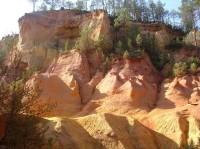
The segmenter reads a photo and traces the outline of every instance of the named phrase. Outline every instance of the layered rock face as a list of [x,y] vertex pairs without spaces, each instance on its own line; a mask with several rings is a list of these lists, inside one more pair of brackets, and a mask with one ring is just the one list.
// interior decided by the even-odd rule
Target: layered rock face
[[172,40],[177,37],[182,37],[182,34],[175,31],[169,28],[164,24],[148,24],[138,23],[140,24],[136,24],[139,28],[141,30],[141,34],[145,34],[144,35],[153,37],[154,36],[159,48],[161,48],[161,49],[165,47],[165,45],[166,45]]
[[[135,110],[140,111],[147,111],[153,108],[154,104],[157,99],[157,84],[160,78],[157,71],[153,67],[150,61],[147,56],[142,60],[135,60],[137,61],[126,60],[118,61],[113,64],[111,69],[105,76],[97,86],[91,99],[92,99],[84,108],[82,111],[84,113],[92,112],[107,113],[119,113],[123,114],[128,113],[134,113]],[[94,105],[99,102],[101,102],[100,106],[97,109]],[[90,110],[95,107],[94,111]]]
[[[57,107],[52,112],[52,116],[72,116],[77,118],[52,118],[49,123],[52,129],[59,134],[58,137],[49,133],[48,135],[59,141],[55,143],[55,146],[73,146],[77,148],[133,148],[158,149],[183,147],[186,144],[192,143],[198,146],[198,141],[200,137],[199,124],[199,75],[189,75],[172,79],[168,79],[162,82],[161,86],[159,85],[160,77],[159,73],[155,70],[147,56],[142,60],[120,60],[113,63],[109,71],[105,75],[102,68],[100,57],[97,53],[92,53],[88,56],[79,53],[75,50],[70,52],[65,53],[55,60],[45,73],[39,74],[40,86],[42,90],[41,101],[51,99],[50,102],[57,102]],[[88,136],[87,138],[82,138],[81,135]],[[64,140],[70,140],[67,142]]]
[[[27,14],[19,20],[20,26],[20,34],[19,49],[23,54],[24,60],[33,66],[40,65],[48,69],[34,76],[31,81],[39,86],[42,91],[38,101],[55,103],[56,107],[51,112],[48,116],[49,123],[49,130],[46,137],[55,139],[53,144],[55,148],[99,149],[103,148],[130,149],[163,149],[184,148],[184,145],[192,143],[199,146],[200,135],[199,96],[199,88],[200,82],[199,74],[173,78],[162,81],[161,74],[153,66],[146,53],[143,59],[139,60],[115,60],[111,61],[108,70],[105,71],[100,53],[96,51],[81,53],[76,49],[71,50],[58,55],[55,46],[62,47],[67,40],[76,40],[79,36],[80,29],[87,23],[92,31],[91,37],[95,42],[101,33],[110,39],[110,29],[108,16],[102,11],[97,11],[89,13],[82,13],[78,11],[49,11],[31,14]],[[156,35],[160,40],[162,44],[166,40],[174,38],[166,29],[160,28],[149,28],[144,26],[143,31],[145,35],[151,29],[151,33]],[[185,57],[178,54],[175,58],[180,59]]]
[[[94,112],[93,110],[97,110],[101,113],[111,112],[118,112],[122,114],[133,111],[139,108],[143,111],[148,111],[152,108],[157,99],[157,84],[159,80],[159,76],[157,71],[153,67],[147,55],[144,60],[132,61],[128,60],[124,60],[118,61],[114,63],[112,69],[105,75],[102,69],[102,64],[99,53],[93,53],[87,58],[85,54],[81,54],[75,50],[68,53],[62,54],[58,59],[53,62],[46,72],[38,75],[34,78],[40,83],[40,87],[42,91],[41,100],[49,101],[57,103],[57,110],[53,110],[53,115],[67,115],[71,113],[74,114],[78,112],[82,115],[88,114]],[[101,102],[100,106],[95,106],[97,102]],[[83,110],[79,109],[84,106]],[[119,105],[121,108],[119,109]]]
[[89,36],[93,41],[97,41],[100,35],[103,35],[109,39],[110,39],[110,30],[109,26],[110,22],[108,16],[104,11],[84,12],[73,10],[65,10],[61,11],[57,11],[37,12],[29,14],[25,14],[22,18],[19,19],[19,28],[20,30],[18,47],[23,55],[24,61],[28,62],[30,66],[36,66],[34,67],[40,66],[47,67],[58,53],[61,48],[63,49],[66,41],[70,40],[71,42],[75,42],[79,36],[81,30],[84,26],[88,26],[90,32]]
[[[129,34],[135,30],[140,30],[140,34],[141,34],[145,37],[150,37],[156,41],[158,47],[161,49],[165,48],[166,45],[172,40],[176,39],[176,37],[183,37],[183,34],[174,30],[170,28],[166,25],[161,23],[138,23],[130,22],[134,27],[134,29],[130,29],[130,33]],[[125,34],[125,32],[124,28],[121,28],[117,36],[123,38],[124,38]],[[116,34],[114,33],[111,34],[113,35],[112,38],[114,39],[116,38]]]
[[79,52],[71,50],[71,52],[63,54],[57,59],[55,59],[46,72],[35,76],[35,81],[39,82],[39,85],[42,91],[40,99],[42,101],[46,101],[50,100],[52,102],[56,103],[57,107],[53,114],[57,116],[62,115],[64,116],[73,114],[79,112],[84,104],[88,102],[91,98],[93,91],[96,86],[101,80],[103,77],[103,72],[100,71],[101,60],[98,53],[93,53],[95,54],[90,55],[90,66],[88,60],[85,54],[80,54]]
[[185,42],[187,45],[195,45],[193,46],[197,45],[199,48],[200,44],[200,32],[197,30],[194,30],[190,31],[186,37]]
[[199,85],[200,87],[199,77],[200,77],[199,75],[195,76],[191,76],[187,75],[189,76],[179,77],[175,78],[172,82],[168,80],[165,81],[161,86],[160,99],[158,103],[158,107],[161,108],[166,108],[166,107],[170,108],[174,108],[183,106],[187,104],[194,104],[199,102],[200,98]]

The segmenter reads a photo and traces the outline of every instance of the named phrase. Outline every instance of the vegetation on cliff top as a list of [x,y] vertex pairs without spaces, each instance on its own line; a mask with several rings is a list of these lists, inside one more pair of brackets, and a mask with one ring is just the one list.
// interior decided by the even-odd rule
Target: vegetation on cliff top
[[[195,29],[195,46],[197,46],[196,30],[198,26],[198,18],[200,18],[199,8],[200,6],[199,0],[181,0],[181,6],[178,11],[174,10],[169,11],[165,9],[165,4],[158,0],[156,2],[152,0],[129,0],[131,1],[123,0],[119,1],[113,0],[105,0],[101,1],[95,0],[78,0],[77,2],[61,0],[43,0],[37,4],[42,5],[37,9],[40,11],[53,10],[62,8],[62,10],[67,9],[86,10],[84,11],[92,10],[103,9],[109,14],[111,19],[111,23],[116,34],[116,38],[112,49],[105,50],[102,44],[96,43],[96,46],[92,46],[92,40],[88,37],[89,32],[89,28],[85,27],[81,30],[80,35],[79,41],[76,45],[81,51],[90,50],[96,47],[98,47],[98,51],[103,52],[104,57],[105,57],[109,60],[110,54],[112,53],[116,54],[118,58],[133,59],[142,59],[145,50],[147,52],[152,62],[157,69],[161,70],[167,62],[172,62],[169,60],[173,57],[171,54],[179,49],[184,48],[184,40],[177,38],[170,41],[166,48],[169,50],[160,49],[154,36],[145,36],[140,33],[136,26],[130,24],[130,22],[157,23],[161,23],[168,24],[168,27],[177,31],[184,33],[191,31],[193,29]],[[68,50],[74,46],[74,43],[70,43],[68,40],[65,45]],[[120,30],[125,32],[125,36],[118,37]],[[97,42],[108,41],[101,37]],[[34,6],[37,1],[33,0],[30,0]],[[194,69],[197,65],[193,64],[190,69]],[[139,40],[143,41],[138,45]],[[174,63],[171,63],[173,68]]]
[[[40,1],[36,0],[27,0],[32,3],[34,12],[36,9],[39,11],[53,10],[62,8],[62,10],[66,8],[67,9],[74,9],[87,11],[90,10],[96,10],[101,9],[106,11],[111,16],[119,16],[121,12],[121,10],[125,8],[128,10],[128,14],[131,16],[132,20],[134,20],[137,22],[158,22],[168,24],[174,28],[172,29],[179,30],[183,30],[187,32],[191,30],[192,29],[197,29],[198,25],[198,20],[200,16],[199,9],[200,5],[200,1],[198,0],[182,0],[181,2],[181,6],[178,11],[176,10],[172,10],[170,11],[165,9],[165,3],[162,3],[161,0],[153,1],[155,0],[101,0],[103,1],[95,0],[78,0],[75,2],[71,0],[44,0]],[[36,2],[39,7],[36,8]],[[180,22],[181,19],[181,24]]]

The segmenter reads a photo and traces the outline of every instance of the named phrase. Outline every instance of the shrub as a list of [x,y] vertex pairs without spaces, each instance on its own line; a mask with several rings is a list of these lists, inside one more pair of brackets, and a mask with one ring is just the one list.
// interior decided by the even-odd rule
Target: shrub
[[115,50],[114,48],[112,39],[107,37],[108,36],[106,36],[102,34],[101,33],[97,41],[94,42],[94,47],[97,51],[102,52],[106,55],[108,56],[110,52],[111,53],[115,51]]
[[142,45],[143,40],[142,42],[142,37],[139,33],[136,38],[136,43],[138,47],[141,47]]
[[0,93],[1,97],[0,104],[0,113],[7,114],[7,125],[5,134],[4,138],[1,142],[1,145],[5,145],[7,148],[12,149],[16,148],[17,149],[22,149],[43,148],[45,141],[44,136],[46,132],[48,127],[45,121],[36,116],[42,116],[49,112],[49,104],[38,103],[38,98],[40,95],[41,91],[39,87],[32,84],[28,84],[27,82],[30,78],[29,73],[22,65],[23,63],[22,58],[20,53],[16,53],[14,60],[11,64],[11,66],[5,76],[7,76],[9,72],[13,72],[12,76],[9,81],[10,82],[4,83],[0,83]]
[[65,45],[64,49],[68,51],[72,49],[74,45],[73,44],[70,40],[68,40],[66,41],[64,47]]
[[124,46],[121,40],[119,40],[116,46],[116,53],[122,55],[124,52]]
[[198,67],[197,63],[193,63],[191,64],[189,69],[190,73],[195,74],[197,71]]
[[130,51],[133,50],[132,40],[129,38],[127,38],[127,46]]
[[126,32],[127,30],[126,29],[129,23],[129,20],[131,20],[130,16],[128,12],[128,9],[126,8],[124,9],[122,9],[119,15],[114,21],[115,22],[114,25],[115,28],[121,28],[121,27],[125,28],[125,32],[128,33]]
[[100,35],[98,39],[95,43],[95,47],[96,45],[97,49],[101,49],[102,52],[104,48],[104,44],[106,39],[105,35]]
[[170,55],[169,54],[158,49],[157,49],[153,52],[155,53],[149,54],[150,56],[151,61],[153,65],[154,65],[156,69],[160,70],[164,68],[162,67],[166,66],[164,65],[168,63],[170,59]]
[[144,55],[144,51],[139,49],[137,50],[136,50],[131,53],[132,59],[142,59]]
[[110,62],[109,57],[106,57],[102,52],[102,57],[103,65],[106,71],[107,69],[108,71]]
[[0,50],[0,62],[2,63],[6,57],[6,52],[1,49]]
[[197,57],[192,56],[190,57],[186,60],[187,65],[189,66],[193,63],[196,63],[198,66],[199,62],[199,58]]
[[165,78],[173,77],[173,72],[170,68],[170,70],[166,71]]
[[155,68],[159,70],[163,69],[164,65],[169,62],[170,56],[168,53],[164,52],[158,48],[157,40],[156,40],[155,36],[151,36],[149,33],[148,35],[143,37],[142,47],[143,47],[148,54],[151,61]]
[[174,40],[171,40],[165,47],[166,49],[175,50],[183,48],[183,42],[180,41],[178,37]]
[[131,53],[130,55],[129,51],[126,50],[123,55],[123,58],[126,59],[131,59]]
[[134,43],[132,44],[136,45],[135,41],[137,36],[140,32],[138,26],[134,25],[132,25],[128,27],[128,38],[130,38]]
[[82,52],[87,50],[91,50],[91,41],[92,43],[90,36],[89,38],[90,32],[90,30],[89,25],[85,24],[87,25],[83,26],[80,32],[80,37],[78,41],[77,46],[81,51]]
[[184,75],[187,73],[187,69],[188,67],[186,62],[177,62],[179,63],[175,63],[173,67],[173,73],[175,76]]
[[4,61],[6,57],[11,50],[13,50],[14,46],[16,46],[16,45],[18,41],[18,35],[12,34],[14,35],[8,35],[2,38],[1,44],[2,43],[0,47],[0,60],[2,63],[3,59]]
[[199,58],[197,57],[192,57],[194,56],[190,57],[185,61],[184,62],[182,61],[179,62],[174,64],[173,68],[173,72],[174,76],[185,75],[187,73],[195,74],[197,71],[199,64]]
[[104,66],[107,67],[109,63],[109,59],[110,58],[106,57],[103,63]]

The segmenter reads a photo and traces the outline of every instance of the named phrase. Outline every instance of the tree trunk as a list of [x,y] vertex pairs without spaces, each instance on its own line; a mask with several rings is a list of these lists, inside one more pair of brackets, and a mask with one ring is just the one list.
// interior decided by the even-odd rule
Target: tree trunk
[[194,32],[194,36],[195,44],[196,51],[197,49],[197,45],[198,47],[197,42],[197,34],[196,36],[197,32],[195,28]]
[[113,14],[115,17],[116,13],[116,9],[115,4],[115,0],[113,0]]
[[102,0],[103,11],[104,9],[105,11],[105,7],[104,0]]
[[196,36],[197,31],[196,28],[195,18],[193,16],[193,23],[194,33],[192,34],[194,34],[195,48],[197,51],[197,36],[196,38],[197,34]]
[[33,12],[35,12],[35,7],[36,3],[37,2],[33,1]]

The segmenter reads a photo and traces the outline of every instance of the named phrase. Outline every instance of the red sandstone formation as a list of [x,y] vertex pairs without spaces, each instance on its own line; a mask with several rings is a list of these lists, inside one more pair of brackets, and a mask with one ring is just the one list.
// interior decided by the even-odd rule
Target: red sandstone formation
[[[88,13],[82,13],[79,11],[50,11],[48,12],[39,12],[31,14],[27,14],[19,20],[20,28],[20,40],[18,46],[23,55],[24,60],[32,66],[43,66],[45,71],[34,76],[30,82],[39,85],[42,91],[38,101],[56,103],[56,108],[52,110],[48,118],[50,127],[46,137],[55,137],[54,147],[90,149],[110,148],[121,149],[163,149],[182,148],[184,144],[193,142],[195,145],[199,145],[200,133],[200,115],[199,117],[200,107],[199,103],[200,97],[200,74],[193,75],[189,75],[162,80],[162,75],[154,67],[146,53],[143,60],[118,60],[111,63],[108,71],[105,71],[102,63],[101,56],[98,52],[81,53],[76,49],[60,54],[51,47],[51,44],[59,40],[60,47],[67,39],[76,40],[79,36],[79,31],[87,22],[92,30],[91,37],[95,42],[101,33],[111,40],[109,19],[107,15],[104,11],[96,11]],[[156,35],[162,46],[164,40],[173,39],[172,33],[164,27],[160,26],[149,27],[141,24],[142,33],[150,32]],[[4,133],[4,121],[0,119],[0,140]],[[186,54],[176,53],[175,58],[177,61],[185,58]]]

